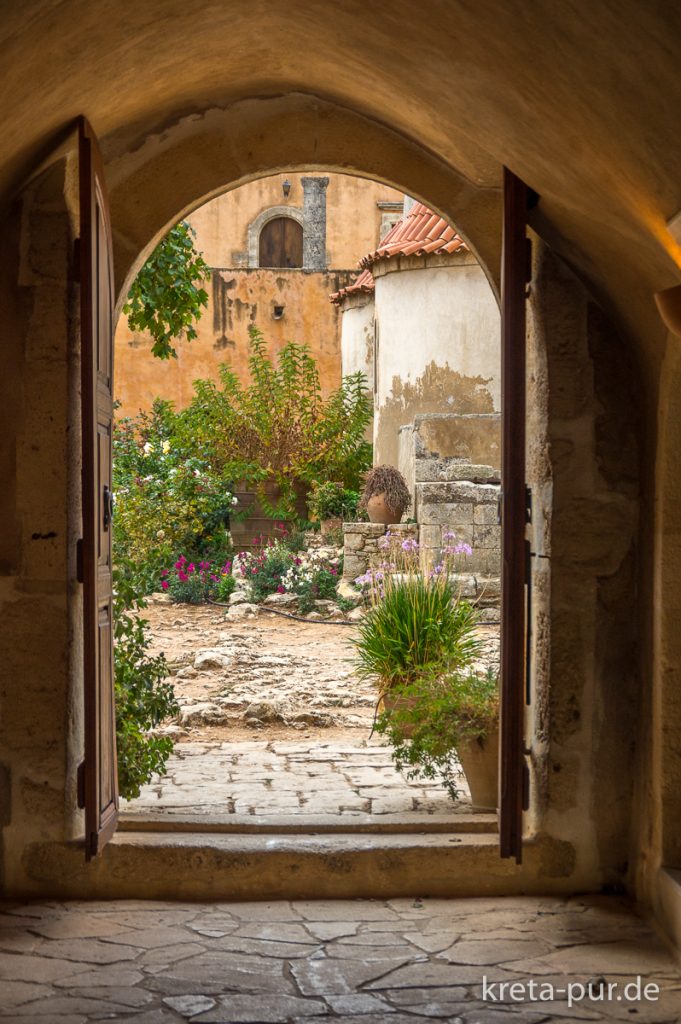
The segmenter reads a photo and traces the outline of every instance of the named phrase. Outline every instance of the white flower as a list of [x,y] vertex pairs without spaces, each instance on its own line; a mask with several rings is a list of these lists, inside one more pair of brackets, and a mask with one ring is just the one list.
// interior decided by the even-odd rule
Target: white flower
[[234,506],[238,504],[238,499],[236,495],[235,495],[231,497],[231,504]]
[[144,456],[148,456],[152,451],[153,450],[153,446],[150,442],[146,442],[143,447],[142,451],[143,451]]

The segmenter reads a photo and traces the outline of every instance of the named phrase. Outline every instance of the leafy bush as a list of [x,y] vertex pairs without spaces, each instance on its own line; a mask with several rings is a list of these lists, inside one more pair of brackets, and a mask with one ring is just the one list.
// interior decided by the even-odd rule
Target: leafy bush
[[231,595],[234,591],[236,584],[235,578],[230,571],[224,571],[219,575],[215,590],[215,599],[221,602],[228,602]]
[[376,732],[386,736],[393,748],[392,753],[397,769],[405,774],[408,779],[424,778],[440,781],[454,801],[459,796],[461,771],[457,755],[458,745],[489,733],[497,724],[499,709],[498,674],[491,668],[484,673],[471,671],[448,674],[427,674],[417,677],[413,683],[393,689],[397,698],[394,707],[379,714],[375,726]]
[[[261,505],[270,517],[295,520],[295,486],[298,481],[337,480],[347,487],[356,487],[371,458],[371,448],[363,436],[373,413],[362,373],[343,378],[340,388],[323,398],[317,365],[307,346],[289,343],[279,353],[275,362],[269,357],[262,334],[256,327],[250,328],[249,384],[245,387],[233,371],[222,365],[219,384],[208,380],[196,381],[193,403],[177,418],[181,447],[188,449],[192,443],[210,454],[212,469],[222,480],[244,481],[256,489]],[[263,488],[266,482],[276,482],[280,495],[273,504]]]
[[186,221],[174,226],[154,250],[143,266],[132,285],[122,312],[128,316],[128,325],[132,331],[148,331],[153,339],[152,354],[164,360],[178,355],[171,344],[171,340],[185,337],[188,342],[197,337],[193,323],[199,319],[208,301],[207,292],[199,285],[208,277],[209,268],[194,246],[195,232]]
[[282,578],[294,562],[294,555],[281,542],[270,542],[257,553],[243,552],[235,556],[234,571],[246,584],[252,602],[260,603],[270,594],[284,591]]
[[151,730],[166,718],[176,715],[179,711],[172,686],[163,681],[169,672],[164,655],[148,656],[150,641],[147,634],[147,622],[138,615],[145,605],[135,585],[134,566],[114,569],[114,651],[115,673],[116,729],[119,789],[122,796],[129,799],[139,796],[141,786],[150,781],[155,773],[164,774],[167,761],[173,749],[172,738],[154,736]]
[[298,610],[304,614],[312,610],[317,600],[335,600],[337,596],[337,589],[342,573],[342,558],[330,559],[313,550],[306,559],[296,559],[281,580],[283,591],[298,596]]
[[[221,579],[226,578],[231,579],[231,561],[221,566],[205,560],[198,563],[191,562],[186,556],[181,555],[170,570],[162,570],[162,589],[167,591],[175,603],[201,604],[220,592]],[[222,584],[222,594],[227,590],[227,584]]]
[[308,508],[310,515],[320,521],[337,518],[347,521],[353,520],[356,514],[359,501],[359,495],[357,491],[345,488],[339,483],[329,481],[324,483],[314,482],[312,492],[308,500]]
[[137,417],[117,420],[114,425],[113,444],[113,468],[116,509],[113,521],[115,557],[134,560],[145,593],[155,589],[161,569],[169,563],[175,552],[184,551],[195,561],[209,560],[223,561],[229,557],[232,549],[227,527],[235,499],[228,486],[212,469],[209,453],[196,446],[183,447],[177,439],[177,415],[169,403],[157,400],[150,413],[140,413]]

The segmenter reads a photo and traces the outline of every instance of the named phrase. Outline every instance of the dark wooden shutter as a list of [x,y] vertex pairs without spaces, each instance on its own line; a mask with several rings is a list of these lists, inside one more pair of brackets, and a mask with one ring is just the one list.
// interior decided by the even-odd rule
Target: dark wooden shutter
[[301,225],[290,217],[283,216],[271,220],[266,223],[261,232],[259,242],[259,266],[274,268],[300,268],[303,264],[303,230]]
[[87,858],[96,855],[114,832],[117,823],[118,801],[113,658],[111,490],[113,399],[113,270],[110,221],[102,164],[97,141],[86,119],[79,120],[81,349],[82,371],[82,477],[83,533],[80,562],[83,585],[84,635],[85,729],[84,794]]
[[502,597],[501,620],[500,825],[500,853],[502,857],[514,857],[519,864],[522,858],[522,815],[527,791],[524,734],[527,611],[526,604],[526,554],[525,537],[527,497],[525,475],[526,383],[526,285],[528,277],[528,243],[526,235],[527,187],[505,167],[504,172],[504,209],[502,271]]

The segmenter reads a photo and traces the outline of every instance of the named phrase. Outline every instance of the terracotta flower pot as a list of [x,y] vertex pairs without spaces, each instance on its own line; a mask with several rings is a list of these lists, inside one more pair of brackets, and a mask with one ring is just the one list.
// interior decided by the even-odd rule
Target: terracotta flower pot
[[[379,711],[391,713],[396,710],[407,709],[412,709],[416,703],[416,697],[412,696],[398,696],[390,692],[386,692],[381,698],[379,702]],[[415,726],[413,725],[405,725],[402,730],[402,735],[404,739],[410,739],[413,734]]]
[[472,810],[476,812],[496,812],[498,801],[499,746],[499,728],[497,724],[493,730],[482,736],[459,743],[457,753],[471,793]]
[[401,518],[401,512],[398,514],[386,504],[384,492],[371,497],[367,502],[366,506],[368,515],[371,522],[386,525],[390,525],[399,522]]

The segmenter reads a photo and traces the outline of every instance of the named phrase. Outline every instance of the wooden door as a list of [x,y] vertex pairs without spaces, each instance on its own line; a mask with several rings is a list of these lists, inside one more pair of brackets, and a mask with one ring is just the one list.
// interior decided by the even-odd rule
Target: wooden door
[[118,813],[118,798],[113,661],[112,550],[111,516],[113,511],[111,469],[112,465],[113,379],[113,270],[110,221],[102,164],[97,141],[86,119],[79,119],[80,224],[79,259],[81,329],[82,475],[83,533],[80,556],[84,617],[85,751],[83,782],[87,858],[97,854],[115,831]]
[[523,182],[504,168],[504,212],[502,266],[502,594],[501,609],[501,710],[500,733],[500,853],[503,858],[514,857],[519,864],[522,858],[522,815],[527,795],[524,731],[526,692],[528,605],[527,553],[526,549],[527,495],[525,476],[526,384],[526,291],[529,265],[526,226],[528,191]]
[[261,232],[259,242],[259,266],[274,268],[300,268],[303,264],[303,230],[301,225],[290,217],[282,216],[271,220],[266,223]]

